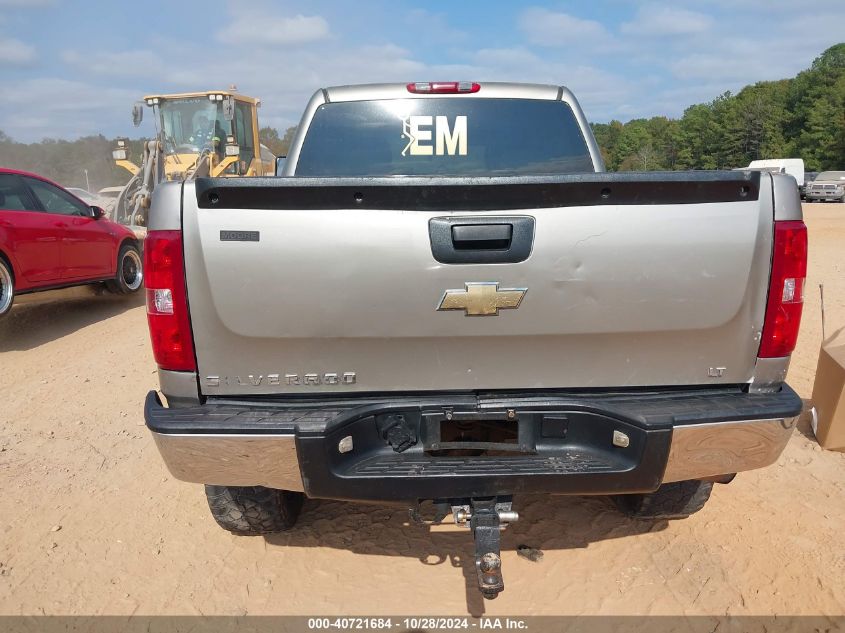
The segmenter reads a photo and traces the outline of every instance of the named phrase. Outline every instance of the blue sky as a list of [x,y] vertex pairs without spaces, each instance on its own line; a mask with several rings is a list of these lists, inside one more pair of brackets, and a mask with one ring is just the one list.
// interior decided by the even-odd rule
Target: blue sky
[[505,80],[564,84],[574,91],[592,122],[657,115],[680,116],[685,107],[753,82],[793,76],[830,45],[845,40],[845,0],[676,0],[672,2],[609,0],[584,2],[426,1],[300,1],[146,0],[142,1],[0,0],[0,129],[21,142],[47,137],[70,138],[101,132],[108,136],[149,134],[153,127],[131,128],[130,105],[142,95],[237,85],[241,92],[262,98],[261,123],[283,128],[296,123],[309,96],[320,86],[375,81],[451,80]]

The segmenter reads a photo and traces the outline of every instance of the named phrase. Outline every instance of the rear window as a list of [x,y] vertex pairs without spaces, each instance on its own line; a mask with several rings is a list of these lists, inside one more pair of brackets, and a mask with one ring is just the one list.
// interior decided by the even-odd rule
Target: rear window
[[328,103],[318,108],[307,132],[295,171],[297,176],[408,176],[539,175],[594,172],[594,168],[586,143],[571,108],[564,102],[525,99],[433,98]]

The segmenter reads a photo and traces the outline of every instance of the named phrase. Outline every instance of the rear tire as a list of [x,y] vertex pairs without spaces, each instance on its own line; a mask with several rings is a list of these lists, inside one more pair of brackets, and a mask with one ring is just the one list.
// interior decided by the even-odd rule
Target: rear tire
[[295,525],[301,510],[304,498],[301,493],[262,487],[242,487],[206,485],[205,490],[211,513],[218,525],[228,531],[238,535],[259,535],[287,531]]
[[644,494],[614,495],[613,500],[619,509],[630,517],[643,520],[676,519],[686,518],[703,508],[710,496],[714,482],[695,480],[682,481],[664,484],[654,493]]
[[143,284],[143,268],[140,253],[138,249],[134,244],[122,244],[118,255],[117,262],[116,274],[114,279],[106,282],[106,286],[109,291],[116,294],[129,294],[139,291]]
[[15,296],[14,283],[14,278],[10,267],[6,260],[0,257],[0,318],[9,313],[13,305]]

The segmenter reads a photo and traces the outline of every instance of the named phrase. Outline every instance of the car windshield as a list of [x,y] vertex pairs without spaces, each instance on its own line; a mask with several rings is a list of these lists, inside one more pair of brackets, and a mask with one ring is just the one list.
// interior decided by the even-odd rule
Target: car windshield
[[231,123],[224,118],[221,101],[214,102],[204,97],[196,97],[162,100],[160,107],[162,126],[165,136],[166,153],[198,153],[205,149],[215,149],[215,141],[222,143],[227,135],[231,133]]
[[327,103],[318,108],[305,137],[295,170],[297,176],[318,176],[537,175],[594,172],[594,166],[580,127],[570,106],[560,101],[461,97],[452,98],[402,99]]
[[814,179],[820,181],[845,181],[845,171],[827,171],[820,174]]

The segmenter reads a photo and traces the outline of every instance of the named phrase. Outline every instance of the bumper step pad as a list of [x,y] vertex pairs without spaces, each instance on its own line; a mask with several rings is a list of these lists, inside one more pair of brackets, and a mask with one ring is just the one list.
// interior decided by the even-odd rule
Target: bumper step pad
[[466,474],[486,474],[491,475],[517,473],[528,475],[613,472],[625,468],[624,462],[585,452],[573,451],[563,451],[560,455],[548,456],[514,456],[491,458],[463,458],[449,457],[408,459],[400,455],[376,457],[353,465],[346,474],[350,476],[398,476],[402,477],[415,476],[460,476]]

